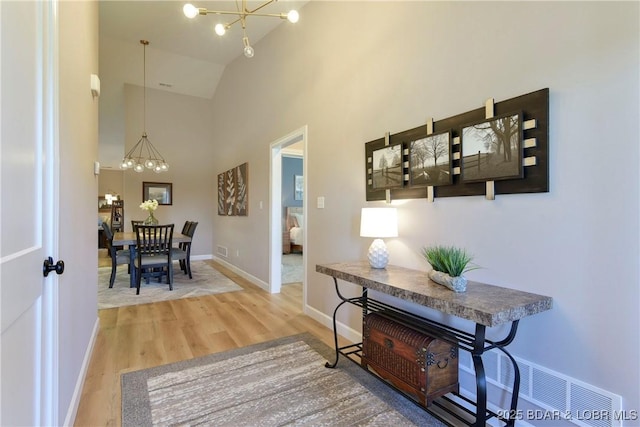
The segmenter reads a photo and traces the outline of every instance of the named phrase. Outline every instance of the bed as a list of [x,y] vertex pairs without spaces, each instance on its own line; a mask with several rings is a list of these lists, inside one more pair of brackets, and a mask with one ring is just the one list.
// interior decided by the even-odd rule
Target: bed
[[[283,253],[296,252],[303,253],[303,230],[304,226],[303,207],[286,207],[283,235]],[[285,244],[288,239],[289,245]]]

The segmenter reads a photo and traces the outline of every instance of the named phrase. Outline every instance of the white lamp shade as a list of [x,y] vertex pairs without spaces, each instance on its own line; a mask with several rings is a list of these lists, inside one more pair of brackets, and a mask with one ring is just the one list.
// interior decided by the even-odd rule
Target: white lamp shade
[[361,216],[360,235],[362,237],[382,238],[398,236],[397,208],[362,208]]

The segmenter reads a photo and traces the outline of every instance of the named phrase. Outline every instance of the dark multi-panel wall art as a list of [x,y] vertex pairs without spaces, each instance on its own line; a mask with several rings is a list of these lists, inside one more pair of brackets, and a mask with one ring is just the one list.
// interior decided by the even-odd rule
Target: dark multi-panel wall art
[[366,201],[398,199],[426,198],[432,201],[437,197],[484,195],[491,200],[497,194],[548,192],[548,118],[549,88],[496,103],[492,99],[487,101],[484,107],[438,121],[429,120],[425,125],[365,143],[366,181]]
[[218,215],[225,216],[248,216],[248,163],[244,163],[218,175]]

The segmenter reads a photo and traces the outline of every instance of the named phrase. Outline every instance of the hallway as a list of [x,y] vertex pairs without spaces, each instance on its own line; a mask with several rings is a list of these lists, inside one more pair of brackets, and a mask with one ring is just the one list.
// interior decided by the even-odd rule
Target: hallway
[[100,327],[84,385],[76,419],[75,426],[113,426],[121,424],[121,397],[120,374],[241,347],[308,331],[333,347],[333,336],[331,331],[302,313],[302,287],[300,283],[283,286],[281,294],[270,294],[252,284],[213,261],[206,262],[243,287],[243,291],[186,299],[109,309],[99,311]]

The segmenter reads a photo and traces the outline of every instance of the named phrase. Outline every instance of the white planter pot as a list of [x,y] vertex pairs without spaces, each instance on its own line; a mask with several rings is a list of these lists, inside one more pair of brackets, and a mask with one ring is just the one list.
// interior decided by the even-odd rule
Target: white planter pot
[[429,278],[433,281],[446,287],[456,292],[466,292],[467,279],[463,276],[452,277],[448,274],[439,271],[431,270],[428,274]]

